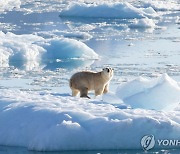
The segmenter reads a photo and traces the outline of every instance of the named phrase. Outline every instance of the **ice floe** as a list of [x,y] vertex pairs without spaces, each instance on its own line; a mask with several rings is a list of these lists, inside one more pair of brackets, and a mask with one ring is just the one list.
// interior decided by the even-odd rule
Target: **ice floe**
[[146,79],[141,77],[131,81],[119,86],[116,91],[116,95],[121,99],[127,104],[134,108],[144,108],[149,109],[164,110],[168,110],[173,108],[178,105],[179,102],[180,104],[180,87],[176,81],[171,78],[166,74],[164,74],[157,79],[151,80]]
[[0,12],[6,11],[10,11],[15,8],[20,8],[21,2],[20,0],[1,0],[0,5]]
[[9,32],[7,33],[0,32],[0,49],[4,52],[1,52],[1,62],[2,66],[9,64],[22,65],[30,61],[34,61],[36,62],[40,60],[40,54],[41,54],[46,50],[40,46],[34,43],[34,42],[43,41],[43,38],[33,35],[16,35],[12,33]]
[[[149,18],[149,16],[153,17],[156,16],[155,11],[152,14],[147,13],[141,9],[137,8],[130,4],[131,3],[125,2],[107,3],[103,2],[105,3],[96,4],[98,3],[89,4],[81,3],[74,3],[70,4],[67,8],[61,11],[60,14],[61,17],[65,16],[74,17],[81,17],[100,18],[118,18],[125,19],[142,18],[148,16]],[[152,11],[150,12],[152,13]]]
[[94,52],[94,50],[88,47],[88,46],[81,42],[73,39],[69,39],[65,38],[66,39],[54,39],[49,41],[47,46],[46,44],[44,47],[46,50],[46,51],[45,55],[46,59],[53,59],[51,60],[60,59],[65,59],[76,58],[93,59],[98,59],[98,55]]
[[141,19],[137,19],[139,20],[135,19],[132,24],[129,25],[130,28],[155,28],[156,26],[155,22],[151,19],[145,18]]
[[[177,83],[171,79],[166,75],[165,75],[156,81],[151,82],[142,78],[127,83],[117,89],[118,94],[115,98],[113,93],[107,94],[104,98],[106,102],[96,99],[90,99],[74,98],[67,94],[61,94],[48,92],[22,91],[18,90],[2,89],[0,91],[0,145],[17,146],[22,146],[32,150],[46,151],[69,150],[84,150],[107,149],[140,149],[140,141],[143,136],[147,134],[153,134],[156,138],[175,139],[179,139],[180,135],[180,120],[178,108],[167,112],[154,110],[147,110],[142,108],[136,109],[122,108],[123,102],[118,96],[128,103],[124,98],[135,96],[134,102],[138,104],[137,100],[145,101],[144,103],[151,103],[151,107],[155,105],[155,101],[157,97],[163,107],[169,103],[173,103],[174,99],[170,96],[179,97],[179,87],[177,87]],[[163,99],[160,98],[160,94],[162,94]],[[145,100],[144,97],[148,98]],[[112,103],[114,100],[115,104]],[[118,103],[121,107],[119,108]]]
[[90,48],[85,44],[79,41],[72,39],[65,38],[59,39],[45,39],[42,37],[35,35],[30,34],[16,35],[10,32],[6,33],[0,32],[0,45],[1,55],[0,62],[1,66],[13,65],[14,66],[24,66],[32,69],[32,68],[36,66],[36,67],[45,61],[49,60],[54,61],[58,59],[85,59],[83,60],[90,59],[98,59],[98,55]]
[[178,1],[172,0],[149,0],[145,1],[141,0],[139,2],[141,6],[142,7],[147,8],[151,7],[149,8],[152,8],[157,11],[169,11],[169,10],[173,11],[180,10],[180,4],[179,6]]

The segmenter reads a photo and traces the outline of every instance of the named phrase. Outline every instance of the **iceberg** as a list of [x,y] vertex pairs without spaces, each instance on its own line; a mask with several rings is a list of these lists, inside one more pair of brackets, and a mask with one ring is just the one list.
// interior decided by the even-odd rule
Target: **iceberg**
[[10,32],[6,33],[0,32],[0,50],[4,51],[2,52],[1,53],[1,60],[0,58],[2,64],[6,63],[8,65],[18,66],[23,65],[28,62],[32,61],[33,62],[38,62],[40,59],[40,55],[45,51],[44,48],[34,43],[36,42],[45,40],[42,38],[31,34],[25,35],[16,35]]
[[134,29],[143,28],[155,28],[156,26],[153,20],[148,18],[145,18],[141,19],[135,19],[132,24],[129,25],[130,28],[136,28]]
[[150,7],[157,11],[176,11],[180,10],[180,6],[177,1],[173,0],[165,0],[167,1],[163,0],[157,0],[159,1],[155,0],[150,0],[144,1],[140,0],[139,3],[140,1],[140,6],[144,8],[148,8]]
[[78,58],[91,59],[98,59],[98,55],[94,52],[94,50],[88,47],[88,46],[81,42],[73,39],[69,39],[66,38],[62,39],[53,39],[47,42],[48,45],[44,45],[46,52],[44,55],[45,59],[53,59],[51,60],[62,59]]
[[141,9],[139,8],[134,7],[134,6],[127,2],[105,3],[105,2],[103,3],[95,3],[91,4],[79,3],[73,3],[71,4],[65,9],[60,12],[60,17],[80,17],[99,18],[112,18],[129,19],[149,17],[153,17],[155,15],[147,13]]
[[168,110],[173,108],[178,105],[180,98],[180,88],[177,82],[171,78],[166,74],[163,75],[157,79],[151,80],[146,79],[141,77],[134,80],[121,85],[117,87],[116,94],[117,96],[125,102],[123,103],[129,104],[131,107],[136,108],[152,109],[161,110]]
[[179,110],[166,112],[161,112],[153,110],[137,109],[120,109],[113,105],[99,100],[91,100],[79,98],[74,98],[66,94],[61,94],[45,92],[38,92],[32,91],[27,92],[18,90],[0,89],[0,145],[25,147],[30,150],[45,151],[74,150],[123,149],[141,149],[140,144],[141,137],[147,134],[153,134],[156,138],[175,139],[179,139],[180,135],[180,124]]
[[28,70],[38,66],[43,63],[50,60],[52,61],[56,61],[58,59],[82,59],[86,60],[89,59],[98,59],[98,55],[94,52],[94,50],[90,48],[85,44],[79,41],[72,39],[64,38],[58,39],[45,39],[42,37],[35,35],[29,34],[17,35],[10,32],[6,33],[0,32],[0,51],[2,51],[0,54],[1,56],[0,61],[0,65],[2,66],[6,66],[11,65],[19,68],[20,67],[24,66]]

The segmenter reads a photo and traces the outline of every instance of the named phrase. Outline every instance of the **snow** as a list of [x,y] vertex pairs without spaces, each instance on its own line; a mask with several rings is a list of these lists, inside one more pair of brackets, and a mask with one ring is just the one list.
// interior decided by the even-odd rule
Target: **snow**
[[[0,145],[17,146],[22,146],[31,150],[46,151],[69,150],[121,149],[135,149],[140,148],[140,139],[146,134],[153,134],[156,138],[175,139],[179,139],[180,135],[180,124],[179,110],[172,110],[167,112],[152,110],[140,109],[119,108],[117,104],[122,105],[124,102],[112,93],[105,95],[102,101],[98,99],[90,99],[76,98],[72,97],[68,94],[53,93],[46,91],[42,92],[13,90],[11,89],[0,89]],[[162,90],[170,93],[179,92],[176,82],[174,81],[166,75],[165,75],[155,82],[149,84],[149,81],[141,78],[132,82],[128,82],[122,89],[126,89],[129,85],[133,88],[131,92],[125,91],[121,98],[126,98],[133,94],[139,96],[138,93],[146,93],[147,87],[151,87],[150,94],[153,97],[148,97],[148,101],[152,102],[154,96],[159,97],[158,93],[162,94]],[[117,101],[115,105],[109,102],[112,98]],[[165,100],[169,100],[169,95],[165,92]],[[175,93],[173,96],[179,97],[179,93]],[[160,105],[164,106],[163,100]],[[118,88],[117,92],[120,92],[120,88]]]
[[24,66],[26,67],[26,69],[30,70],[39,66],[44,61],[50,60],[55,61],[58,59],[81,58],[82,59],[98,59],[98,55],[93,50],[83,43],[79,41],[72,39],[64,38],[58,39],[45,39],[42,37],[35,35],[30,34],[16,35],[10,32],[6,33],[0,32],[0,47],[1,53],[0,64],[4,67],[9,65]]
[[134,108],[154,109],[159,110],[168,110],[173,108],[178,105],[180,98],[180,87],[176,81],[171,78],[166,74],[164,74],[157,79],[151,80],[146,79],[141,77],[131,81],[119,86],[116,91],[116,95],[121,99],[127,104]]
[[[109,3],[102,2],[104,3],[95,3],[91,4],[79,3],[72,3],[65,9],[60,12],[60,16],[62,17],[64,16],[77,17],[81,17],[100,18],[114,18],[129,19],[138,18],[142,18],[146,16],[148,17],[151,16],[155,16],[155,14],[150,14],[147,13],[141,9],[135,7],[129,3],[127,2],[119,2],[113,3],[107,2]],[[155,13],[155,11],[153,12]]]
[[0,5],[0,12],[13,10],[15,8],[20,8],[21,2],[20,0],[1,0]]

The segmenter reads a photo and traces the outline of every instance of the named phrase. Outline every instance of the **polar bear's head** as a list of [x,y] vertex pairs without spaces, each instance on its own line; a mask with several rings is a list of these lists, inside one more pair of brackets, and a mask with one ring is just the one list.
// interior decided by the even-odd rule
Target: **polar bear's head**
[[114,72],[114,69],[113,69],[109,67],[105,67],[107,68],[103,68],[103,73],[106,78],[106,79],[111,80],[113,76]]

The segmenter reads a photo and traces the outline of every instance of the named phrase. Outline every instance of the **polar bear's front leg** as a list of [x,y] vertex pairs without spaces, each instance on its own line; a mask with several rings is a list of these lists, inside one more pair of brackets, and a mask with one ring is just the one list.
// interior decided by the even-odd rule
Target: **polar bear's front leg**
[[104,94],[108,92],[109,88],[109,83],[105,85],[103,92]]
[[79,90],[73,89],[72,90],[72,96],[77,96],[77,95],[79,92]]
[[95,96],[102,95],[104,88],[105,87],[97,89],[95,91]]

